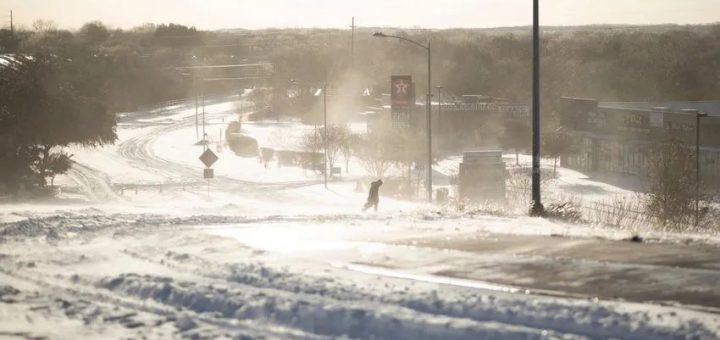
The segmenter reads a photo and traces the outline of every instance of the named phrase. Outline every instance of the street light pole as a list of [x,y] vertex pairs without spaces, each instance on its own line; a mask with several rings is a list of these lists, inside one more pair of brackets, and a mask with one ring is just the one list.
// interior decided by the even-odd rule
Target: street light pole
[[433,199],[432,190],[432,136],[431,131],[432,121],[431,117],[432,111],[432,104],[431,106],[432,94],[431,69],[431,51],[430,42],[428,38],[427,47],[428,75],[427,94],[427,111],[426,115],[427,119],[426,125],[427,131],[426,130],[427,138],[427,152],[428,156],[427,167],[427,181],[426,179],[428,202],[432,203]]
[[532,107],[533,111],[532,122],[533,131],[532,134],[532,205],[530,211],[530,215],[535,216],[540,216],[544,215],[544,208],[541,202],[540,185],[540,82],[539,78],[540,74],[539,49],[539,0],[533,0],[533,103]]
[[695,191],[695,228],[697,229],[699,226],[699,211],[700,189],[700,117],[706,117],[708,113],[700,112],[696,112],[696,151],[695,155],[696,161]]
[[431,110],[432,85],[431,70],[431,46],[429,38],[426,46],[418,42],[401,36],[387,35],[381,32],[375,32],[372,37],[383,38],[393,38],[409,42],[426,50],[427,52],[427,73],[428,79],[426,105],[426,128],[427,150],[426,186],[428,202],[432,202],[432,140],[431,133],[432,129]]

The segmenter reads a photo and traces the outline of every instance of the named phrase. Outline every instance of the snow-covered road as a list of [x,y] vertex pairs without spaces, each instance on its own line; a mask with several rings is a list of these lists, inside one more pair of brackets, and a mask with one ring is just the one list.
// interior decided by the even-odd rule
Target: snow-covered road
[[[719,322],[717,314],[675,306],[546,294],[471,279],[455,280],[444,270],[474,263],[476,267],[495,261],[498,268],[508,260],[501,258],[472,260],[455,251],[433,251],[416,246],[394,245],[391,239],[436,235],[442,232],[436,224],[398,216],[361,218],[321,216],[251,218],[207,216],[180,218],[142,214],[107,214],[93,210],[35,219],[4,226],[0,276],[7,292],[0,329],[37,336],[54,335],[59,322],[64,330],[95,337],[177,336],[228,337],[322,338],[331,337],[412,339],[541,338],[632,338],[637,339],[688,338],[715,339]],[[387,227],[387,221],[416,224],[405,228]]]
[[[637,244],[623,241],[631,232],[598,227],[569,225],[535,218],[451,213],[419,203],[383,198],[379,214],[360,214],[365,193],[354,190],[361,173],[351,173],[324,190],[317,175],[292,167],[267,169],[255,159],[238,157],[228,151],[221,152],[209,193],[197,158],[203,147],[195,145],[194,107],[190,104],[124,116],[120,123],[118,144],[94,150],[73,149],[77,166],[61,182],[67,189],[66,200],[0,206],[0,338],[255,338],[302,339],[325,338],[440,339],[554,338],[713,339],[720,337],[719,244],[715,238],[698,235],[647,234],[649,243]],[[288,121],[245,123],[242,131],[265,145],[280,147],[295,140],[307,127]],[[235,118],[234,102],[240,98],[214,101],[206,108],[209,136],[219,136],[226,123]]]

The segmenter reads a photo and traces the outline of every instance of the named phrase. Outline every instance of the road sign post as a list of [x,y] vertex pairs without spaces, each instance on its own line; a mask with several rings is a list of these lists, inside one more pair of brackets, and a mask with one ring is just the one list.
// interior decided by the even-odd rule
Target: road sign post
[[211,167],[218,159],[217,155],[209,148],[206,148],[205,150],[199,157],[200,160],[206,167],[203,172],[203,176],[207,181],[207,194],[209,199],[210,193],[210,179],[214,178],[214,171]]
[[217,155],[210,149],[208,147],[199,157],[200,161],[207,167],[205,168],[210,168],[218,159]]

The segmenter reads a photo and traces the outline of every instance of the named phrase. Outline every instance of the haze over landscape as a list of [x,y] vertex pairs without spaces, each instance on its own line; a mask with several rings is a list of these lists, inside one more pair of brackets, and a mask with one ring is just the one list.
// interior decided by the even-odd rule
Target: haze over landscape
[[[152,1],[134,0],[75,0],[55,1],[33,0],[3,0],[0,4],[0,11],[15,10],[18,25],[30,26],[36,19],[51,19],[64,28],[78,28],[87,21],[99,20],[113,27],[129,28],[147,23],[176,22],[206,30],[226,28],[243,28],[254,29],[274,27],[281,28],[304,27],[337,28],[348,28],[348,17],[357,17],[359,25],[376,27],[475,28],[518,26],[528,26],[531,22],[531,2],[520,0],[475,0],[425,1],[403,0],[390,1],[380,0],[355,1],[343,0],[215,0],[211,1],[191,0],[156,0]],[[706,24],[720,21],[719,1],[715,0],[695,0],[689,1],[667,0],[547,0],[540,3],[544,26],[569,26],[599,24],[649,25],[656,24]]]

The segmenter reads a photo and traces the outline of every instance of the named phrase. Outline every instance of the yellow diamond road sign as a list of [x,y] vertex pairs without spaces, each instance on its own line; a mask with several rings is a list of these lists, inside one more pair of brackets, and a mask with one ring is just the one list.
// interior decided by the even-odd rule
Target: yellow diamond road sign
[[199,157],[199,158],[207,168],[210,168],[218,159],[218,158],[210,149],[206,149]]

